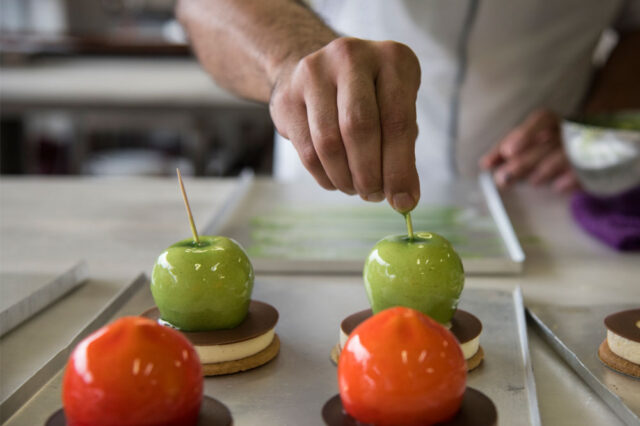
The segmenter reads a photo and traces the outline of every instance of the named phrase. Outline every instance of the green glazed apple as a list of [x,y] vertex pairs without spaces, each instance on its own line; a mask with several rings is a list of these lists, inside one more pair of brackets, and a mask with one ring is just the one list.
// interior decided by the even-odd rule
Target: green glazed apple
[[418,232],[412,240],[406,235],[389,236],[378,242],[368,256],[364,268],[364,281],[368,297],[374,313],[396,306],[403,306],[418,310],[443,324],[450,321],[456,309],[464,284],[464,274],[462,262],[449,241],[436,233]]
[[254,272],[249,259],[240,245],[233,240],[222,236],[201,236],[199,245],[189,238],[169,246],[158,258],[152,271],[151,288],[153,297],[163,320],[184,331],[200,331],[232,328],[240,324],[247,315],[254,281]]

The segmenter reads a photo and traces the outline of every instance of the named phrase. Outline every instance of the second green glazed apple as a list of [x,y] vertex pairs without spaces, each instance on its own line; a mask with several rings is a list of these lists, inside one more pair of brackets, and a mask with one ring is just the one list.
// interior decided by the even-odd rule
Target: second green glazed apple
[[456,309],[464,284],[464,273],[461,260],[449,241],[435,233],[418,232],[412,240],[406,235],[389,236],[378,242],[368,256],[364,269],[364,281],[368,297],[374,313],[396,306],[403,306],[415,309],[444,324],[450,321]]
[[200,331],[232,328],[240,324],[247,315],[254,281],[254,272],[249,259],[243,249],[232,239],[219,236],[201,236],[199,245],[190,238],[169,246],[158,258],[152,272],[151,288],[152,294],[163,320],[184,331]]

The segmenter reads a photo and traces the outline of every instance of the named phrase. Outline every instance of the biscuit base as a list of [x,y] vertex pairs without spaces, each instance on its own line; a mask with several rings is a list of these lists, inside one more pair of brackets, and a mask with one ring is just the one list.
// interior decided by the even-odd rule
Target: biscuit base
[[599,347],[598,352],[598,357],[603,364],[617,372],[631,376],[636,378],[640,378],[640,365],[631,362],[619,356],[612,351],[611,350],[606,339],[606,337]]
[[478,349],[474,355],[468,359],[466,361],[467,367],[467,371],[471,371],[475,369],[480,366],[483,361],[484,357],[484,353],[483,349],[481,345],[480,346],[479,344]]
[[[467,371],[471,371],[475,369],[480,366],[484,358],[484,352],[482,346],[479,346],[475,354],[470,358],[466,360],[467,367]],[[338,342],[332,349],[330,355],[331,360],[336,366],[341,352],[340,345]]]
[[274,333],[274,337],[271,343],[263,350],[251,356],[236,360],[227,361],[216,363],[202,364],[202,371],[204,376],[214,376],[232,374],[248,370],[259,367],[269,362],[278,355],[280,347],[280,341],[278,335]]

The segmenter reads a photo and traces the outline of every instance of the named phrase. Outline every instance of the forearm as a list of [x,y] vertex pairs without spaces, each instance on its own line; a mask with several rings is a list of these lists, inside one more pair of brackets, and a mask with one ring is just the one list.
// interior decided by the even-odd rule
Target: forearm
[[268,102],[274,85],[283,67],[289,66],[305,56],[321,48],[337,37],[314,13],[301,3],[291,0],[179,0],[177,6],[177,14],[180,21],[187,31],[196,54],[203,66],[219,84],[241,96],[263,102]]
[[627,109],[640,109],[640,65],[640,30],[621,35],[620,39],[603,68],[599,71],[585,104],[584,113],[595,113]]

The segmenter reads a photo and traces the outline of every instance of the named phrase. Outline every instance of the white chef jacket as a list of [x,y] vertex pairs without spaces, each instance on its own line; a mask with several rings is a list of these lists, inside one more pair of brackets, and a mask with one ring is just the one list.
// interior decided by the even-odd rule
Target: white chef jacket
[[[477,160],[536,108],[545,107],[565,116],[577,111],[587,92],[593,71],[592,60],[595,48],[604,30],[611,27],[626,30],[640,28],[640,0],[314,0],[313,6],[326,23],[341,34],[372,40],[395,40],[411,46],[420,61],[422,76],[416,104],[419,133],[416,143],[416,163],[421,179],[447,180],[459,176],[474,176],[478,171]],[[308,175],[291,143],[276,135],[274,173],[277,178],[298,179]]]

